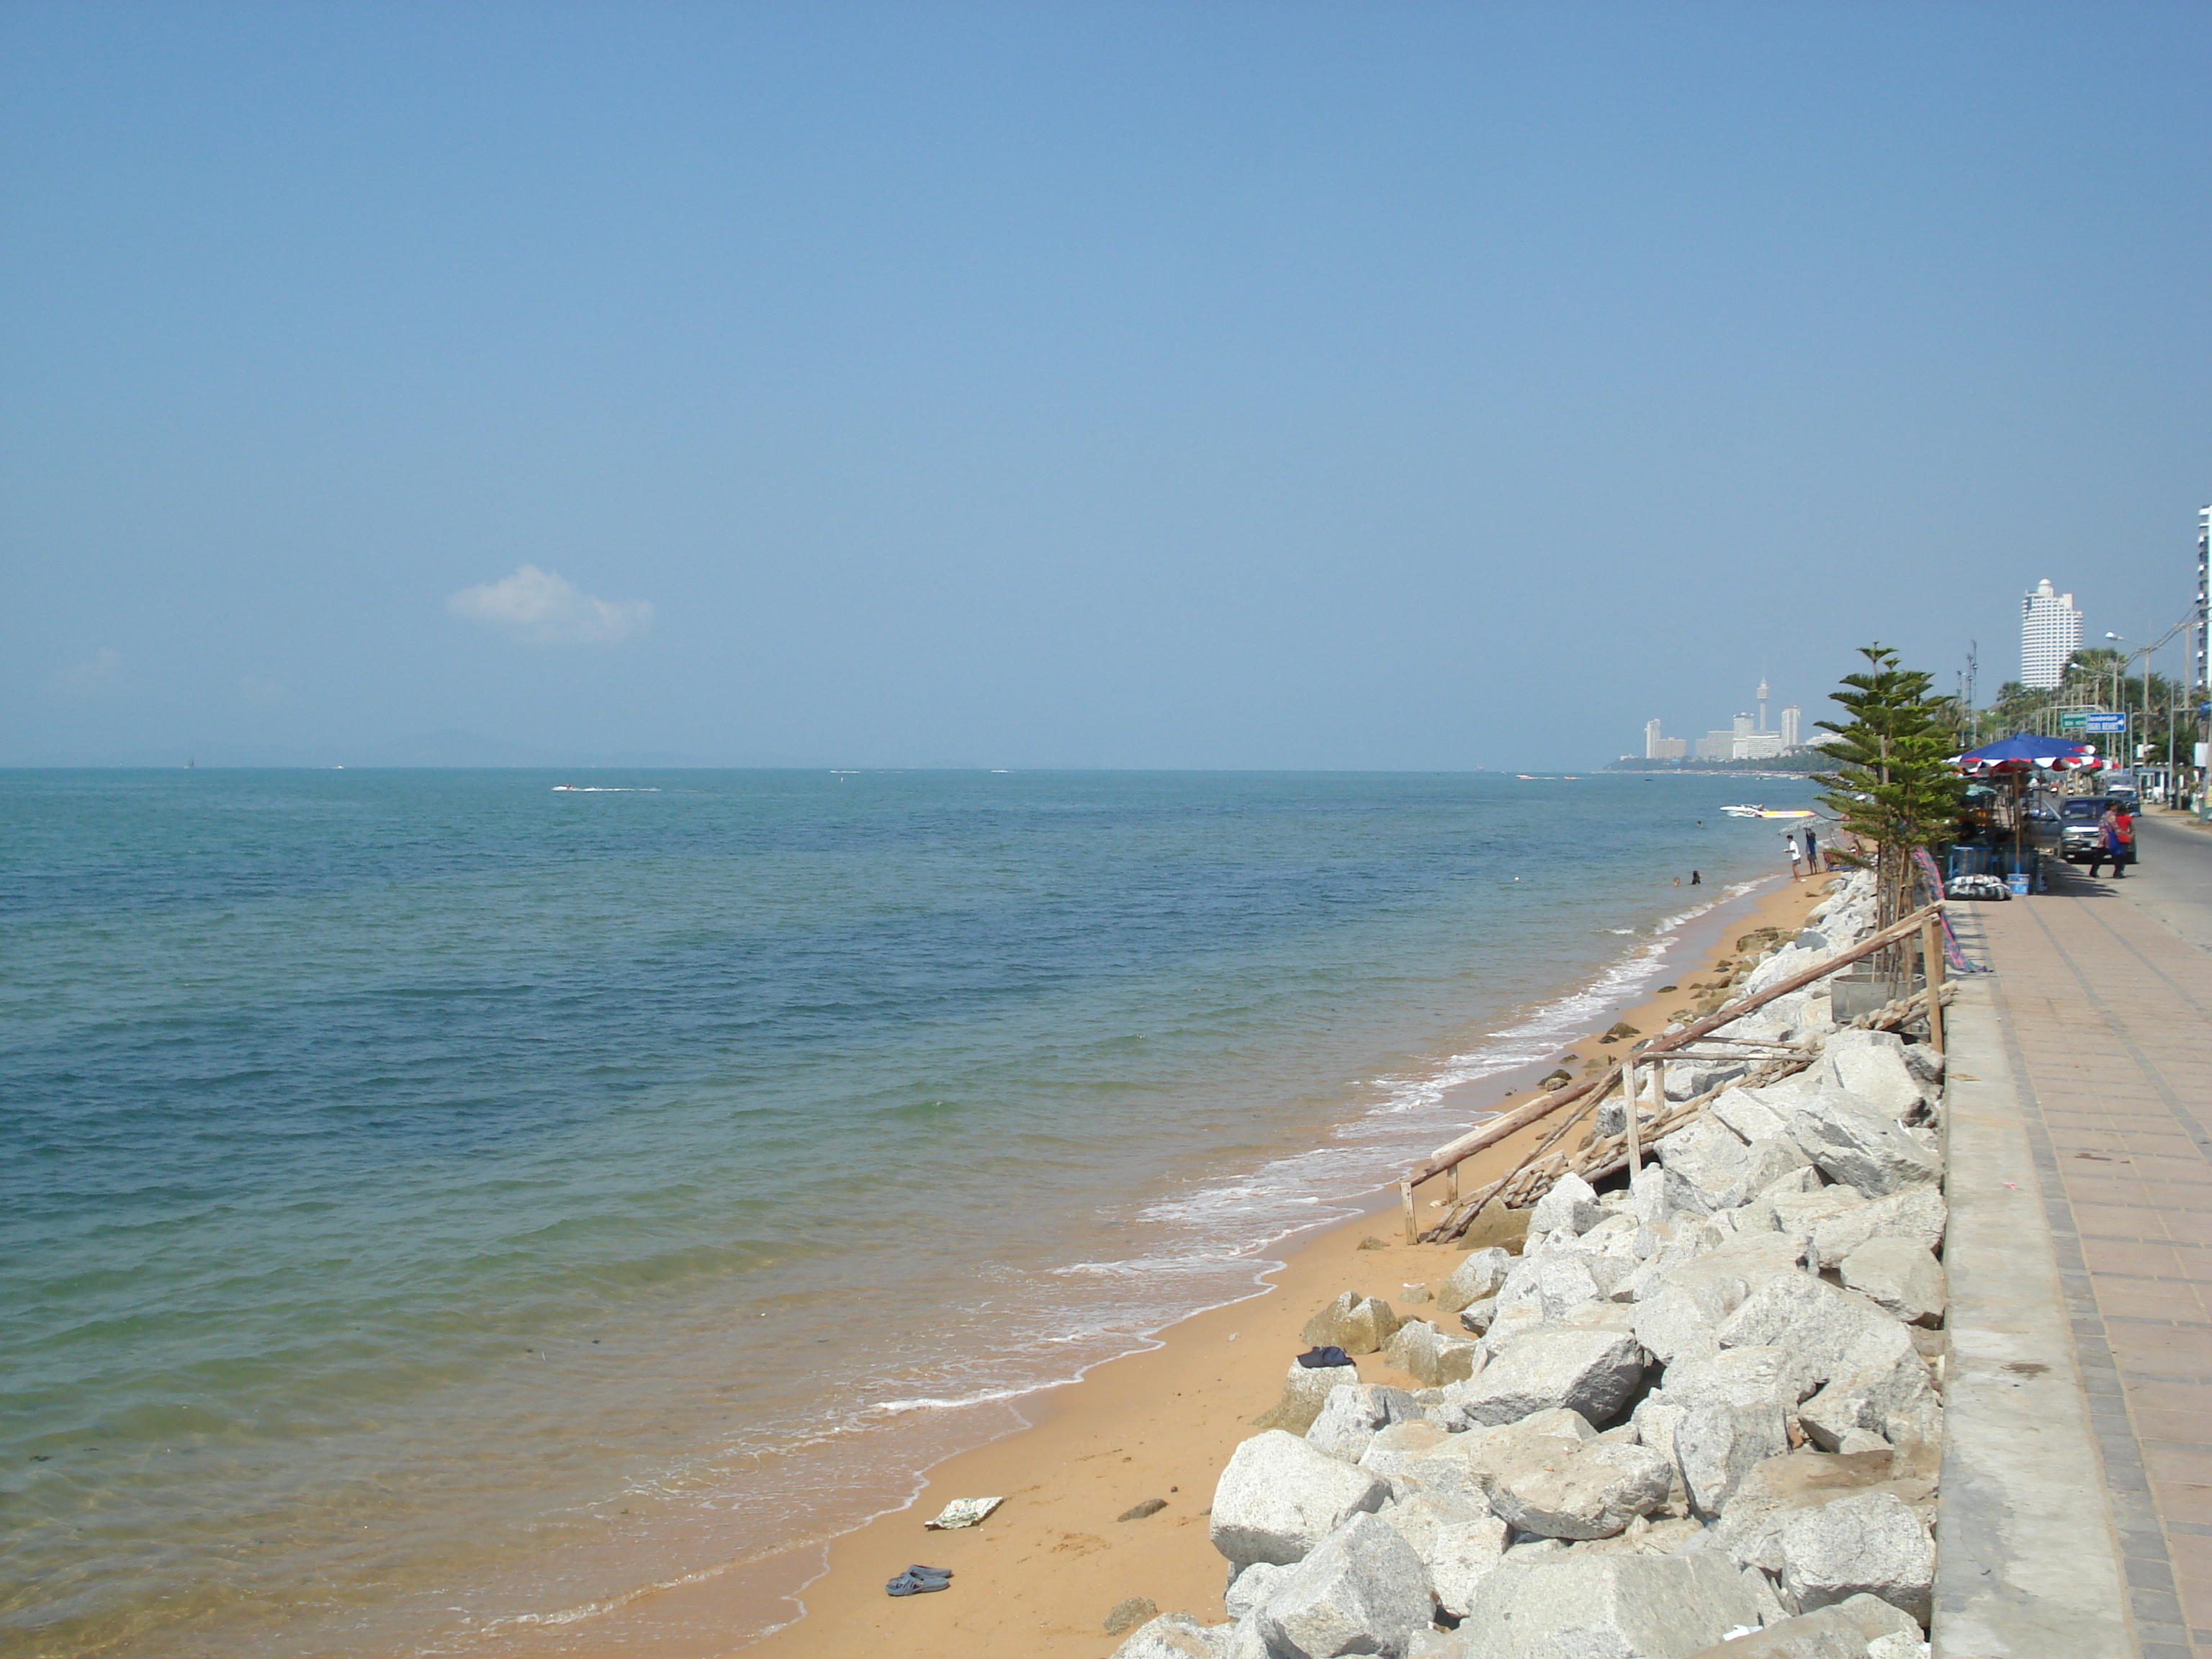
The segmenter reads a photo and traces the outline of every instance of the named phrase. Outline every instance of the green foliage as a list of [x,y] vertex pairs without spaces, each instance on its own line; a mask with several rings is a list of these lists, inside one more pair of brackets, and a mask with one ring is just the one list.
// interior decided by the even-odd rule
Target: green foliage
[[1843,678],[1843,689],[1831,696],[1851,717],[1847,722],[1819,721],[1818,728],[1832,734],[1820,744],[1834,768],[1814,777],[1826,789],[1820,799],[1862,844],[1873,843],[1884,921],[1902,914],[1912,852],[1950,837],[1963,796],[1964,781],[1948,763],[1957,750],[1959,711],[1954,700],[1930,696],[1931,675],[1900,668],[1896,653],[1877,643],[1861,648],[1868,667]]

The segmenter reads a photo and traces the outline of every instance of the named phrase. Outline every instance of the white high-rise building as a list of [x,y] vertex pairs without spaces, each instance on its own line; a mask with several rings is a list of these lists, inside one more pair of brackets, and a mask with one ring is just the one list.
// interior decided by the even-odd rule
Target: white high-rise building
[[1795,750],[1801,745],[1802,711],[1798,705],[1784,705],[1781,712],[1781,735],[1784,750]]
[[2081,647],[2083,617],[2074,606],[2072,593],[2057,594],[2046,577],[2023,600],[2021,684],[2030,689],[2052,689],[2061,684],[2068,660]]
[[1646,722],[1644,757],[1648,759],[1680,759],[1684,757],[1686,749],[1686,740],[1679,738],[1670,738],[1662,735],[1662,720],[1655,719]]

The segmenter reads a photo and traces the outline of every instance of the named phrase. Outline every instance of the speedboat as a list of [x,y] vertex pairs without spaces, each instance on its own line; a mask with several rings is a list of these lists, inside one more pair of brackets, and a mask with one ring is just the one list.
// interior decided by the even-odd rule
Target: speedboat
[[1741,817],[1759,817],[1765,814],[1765,809],[1760,805],[1723,805],[1720,810],[1727,815]]

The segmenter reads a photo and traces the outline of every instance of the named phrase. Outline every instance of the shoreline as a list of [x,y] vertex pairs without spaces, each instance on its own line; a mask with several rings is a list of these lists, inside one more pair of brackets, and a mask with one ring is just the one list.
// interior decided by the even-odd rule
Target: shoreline
[[[1305,1319],[1342,1289],[1379,1296],[1418,1317],[1405,1285],[1440,1281],[1459,1258],[1454,1245],[1404,1245],[1394,1187],[1353,1200],[1355,1212],[1277,1242],[1279,1265],[1259,1269],[1249,1293],[1189,1316],[1151,1335],[1146,1347],[1093,1365],[1080,1379],[1031,1390],[1007,1402],[1016,1424],[916,1474],[914,1497],[819,1546],[815,1570],[797,1591],[777,1592],[763,1579],[790,1580],[789,1553],[646,1590],[588,1617],[502,1632],[502,1655],[572,1656],[618,1651],[677,1659],[735,1652],[842,1658],[890,1650],[921,1659],[979,1655],[1104,1655],[1117,1643],[1102,1626],[1107,1611],[1130,1595],[1206,1613],[1218,1606],[1224,1566],[1207,1543],[1203,1516],[1218,1469],[1276,1395]],[[1741,931],[1791,926],[1823,895],[1824,879],[1794,885],[1767,878],[1690,921],[1662,957],[1676,981],[1708,975]],[[1474,1121],[1533,1097],[1534,1076],[1570,1054],[1577,1065],[1603,1050],[1594,1030],[1547,1051],[1548,1060],[1459,1085],[1456,1093],[1520,1081],[1504,1098],[1466,1103]],[[921,1523],[954,1497],[1005,1496],[992,1520],[970,1532],[930,1533]],[[1598,1011],[1597,1031],[1622,1018],[1653,1034],[1687,993],[1651,993]],[[954,1588],[940,1595],[895,1600],[883,1583],[917,1559],[955,1571]],[[1470,1186],[1504,1171],[1549,1125],[1534,1126],[1469,1163]],[[758,1623],[769,1599],[788,1607],[788,1620],[754,1638],[730,1632]],[[1410,1383],[1372,1355],[1360,1363],[1370,1379]],[[1143,1520],[1117,1517],[1154,1498],[1167,1506]]]

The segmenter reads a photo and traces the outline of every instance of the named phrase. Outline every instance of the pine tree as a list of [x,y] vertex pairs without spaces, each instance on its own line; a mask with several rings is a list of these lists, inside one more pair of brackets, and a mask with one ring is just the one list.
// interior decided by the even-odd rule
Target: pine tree
[[1833,735],[1820,745],[1836,763],[1833,771],[1814,775],[1826,790],[1820,799],[1862,845],[1872,843],[1878,884],[1879,920],[1884,926],[1905,915],[1914,851],[1949,838],[1954,830],[1965,782],[1950,763],[1956,735],[1944,720],[1947,701],[1929,695],[1932,675],[1900,668],[1896,653],[1877,643],[1860,648],[1868,668],[1844,677],[1842,689],[1831,696],[1852,716],[1848,722],[1819,721],[1818,727]]

